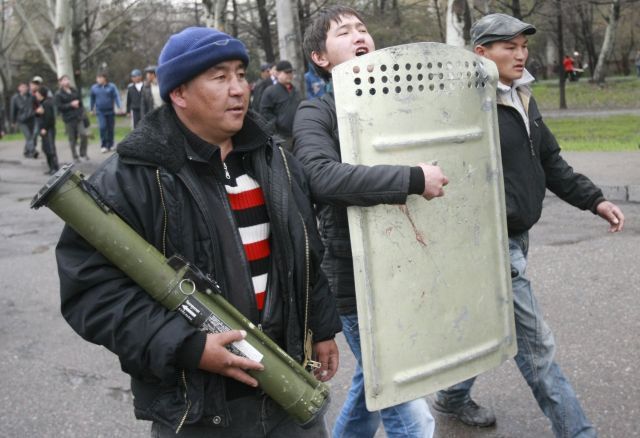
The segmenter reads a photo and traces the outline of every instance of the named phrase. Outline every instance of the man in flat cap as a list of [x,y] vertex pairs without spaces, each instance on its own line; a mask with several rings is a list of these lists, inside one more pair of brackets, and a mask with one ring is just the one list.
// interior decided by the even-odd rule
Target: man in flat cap
[[143,85],[142,72],[138,69],[133,69],[130,74],[131,82],[127,85],[126,102],[126,114],[131,117],[133,128],[136,128],[141,119],[142,91]]
[[157,72],[156,73],[157,65],[148,65],[144,70],[145,78],[141,92],[141,118],[163,104],[163,100],[160,93],[160,88],[158,83]]
[[[331,379],[338,367],[338,350],[333,337],[341,328],[333,297],[320,267],[322,249],[301,165],[271,139],[262,126],[247,113],[250,94],[245,72],[249,59],[244,43],[212,28],[191,27],[171,36],[160,54],[157,70],[161,96],[166,104],[149,113],[90,178],[102,200],[167,257],[179,254],[218,281],[227,300],[299,363],[309,356],[305,347],[309,345],[321,366],[315,373],[322,382]],[[178,313],[167,310],[67,226],[57,247],[62,313],[72,327],[88,341],[104,346],[119,356],[122,368],[131,378],[136,418],[152,421],[151,435],[155,437],[270,437],[327,436],[323,418],[304,430],[258,387],[258,382],[247,371],[262,371],[264,364],[233,354],[224,347],[247,335],[239,329],[217,334],[200,332]]]
[[[558,143],[543,121],[529,87],[534,78],[525,68],[528,55],[527,36],[537,32],[534,26],[504,14],[492,14],[481,19],[472,26],[471,33],[475,52],[495,62],[498,70],[497,102],[506,205],[513,294],[518,351],[515,361],[544,414],[550,419],[556,437],[594,437],[597,433],[583,411],[573,389],[554,359],[555,345],[552,333],[545,322],[526,273],[527,255],[529,245],[528,230],[539,220],[546,188],[572,205],[600,216],[608,222],[610,233],[623,230],[624,216],[618,207],[604,198],[601,190],[586,177],[573,171],[561,155]],[[436,411],[456,417],[467,424],[475,426],[489,426],[495,423],[495,417],[491,411],[476,404],[469,396],[474,379],[470,379],[438,393],[434,405]]]
[[281,60],[275,65],[277,83],[267,88],[264,92],[260,101],[260,114],[264,117],[268,124],[269,128],[281,138],[288,149],[291,145],[293,124],[295,114],[299,104],[302,99],[300,92],[295,87],[293,83],[294,72],[292,64],[286,60]]

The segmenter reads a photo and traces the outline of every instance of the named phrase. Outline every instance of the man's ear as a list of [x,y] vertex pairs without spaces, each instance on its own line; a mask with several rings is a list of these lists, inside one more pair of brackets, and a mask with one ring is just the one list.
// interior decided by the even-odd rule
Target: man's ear
[[186,100],[184,96],[185,88],[186,88],[185,84],[182,84],[170,92],[169,96],[172,103],[176,106],[180,108],[186,108]]
[[313,51],[311,54],[311,58],[314,63],[315,64],[323,69],[327,70],[328,65],[329,67],[329,62],[327,58],[325,53],[320,53]]
[[485,56],[486,49],[484,46],[480,45],[476,45],[474,48],[474,52],[478,55],[481,56]]

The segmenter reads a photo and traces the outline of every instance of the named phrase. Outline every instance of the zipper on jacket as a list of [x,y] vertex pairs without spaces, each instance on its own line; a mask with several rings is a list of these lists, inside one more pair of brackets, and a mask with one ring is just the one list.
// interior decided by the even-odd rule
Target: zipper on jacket
[[[529,130],[527,130],[527,127],[521,115],[518,110],[514,107],[510,105],[507,105],[503,103],[499,103],[506,108],[510,108],[511,110],[516,112],[518,121],[523,127],[527,133],[527,136],[529,143],[530,154],[532,158],[536,157],[535,151],[532,138],[531,139],[531,134]],[[534,123],[538,128],[538,124],[537,124],[534,119]]]
[[536,157],[535,151],[534,148],[532,139],[530,135],[528,137],[529,141],[529,145],[531,154],[532,157]]
[[[163,211],[163,220],[162,243],[162,253],[166,258],[166,233],[168,225],[168,217],[166,209],[166,205],[164,199],[163,188],[160,177],[160,169],[156,169],[156,178],[159,190],[161,204]],[[183,389],[183,395],[186,405],[186,409],[179,423],[175,433],[178,434],[183,426],[189,413],[191,406],[191,402],[188,398],[187,384],[186,379],[186,374],[184,369],[181,369],[181,382]]]
[[[260,324],[258,324],[260,331],[263,331],[262,321],[267,321],[273,306],[273,300],[274,294],[269,292],[273,276],[271,267],[269,271],[268,282],[266,288],[266,299],[262,313],[258,315]],[[246,164],[247,154],[243,154],[242,158],[243,168],[247,175],[257,181],[263,191],[266,200],[268,196],[267,190],[264,184]],[[270,211],[270,202],[264,206],[267,209],[270,220],[271,228],[271,241],[274,245],[275,249],[275,238],[273,237],[276,233],[276,228],[272,219],[272,215]],[[270,265],[273,266],[275,254],[275,251],[272,247],[272,256],[271,254],[272,261]],[[286,331],[283,327],[283,334],[286,339]],[[254,302],[255,300],[255,294],[254,296]],[[257,307],[257,301],[256,303],[256,309]]]
[[179,423],[175,433],[178,434],[183,426],[189,413],[191,407],[191,403],[188,397],[187,388],[187,384],[185,371],[183,368],[181,371],[181,381],[183,388],[183,397],[187,406],[185,411]]
[[231,179],[231,177],[226,164],[223,160],[222,162],[222,165],[224,170],[225,176],[226,179],[229,180]]
[[[304,355],[303,367],[309,370],[317,369],[321,367],[321,363],[312,359],[313,355],[313,332],[308,327],[310,292],[310,260],[309,239],[307,227],[302,214],[298,210],[298,214],[303,228],[305,249],[305,267],[304,276],[305,300],[304,329],[303,349]],[[279,150],[282,156],[289,182],[290,189],[292,190],[292,179],[286,156],[282,147],[278,146]]]
[[168,216],[164,199],[163,188],[161,183],[160,174],[160,169],[156,169],[156,178],[159,190],[161,204],[163,212],[163,219],[162,242],[162,253],[165,257],[167,256],[166,251],[166,236],[168,224]]

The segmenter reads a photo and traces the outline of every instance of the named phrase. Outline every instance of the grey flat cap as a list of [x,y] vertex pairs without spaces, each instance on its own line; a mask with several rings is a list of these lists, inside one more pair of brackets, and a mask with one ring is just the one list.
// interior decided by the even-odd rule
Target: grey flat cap
[[536,33],[536,28],[532,25],[521,21],[511,16],[504,14],[497,13],[484,16],[473,24],[471,28],[471,38],[474,46],[481,45],[495,41],[505,41],[514,38],[520,34],[530,35]]

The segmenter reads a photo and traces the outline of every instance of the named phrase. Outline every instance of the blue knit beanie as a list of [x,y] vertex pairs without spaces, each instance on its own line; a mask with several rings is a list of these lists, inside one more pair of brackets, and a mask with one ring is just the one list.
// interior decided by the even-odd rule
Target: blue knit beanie
[[160,53],[156,73],[162,99],[166,102],[170,102],[170,92],[211,67],[221,62],[231,60],[241,60],[246,66],[249,61],[247,50],[242,42],[224,33],[212,28],[200,27],[189,27],[170,37]]

